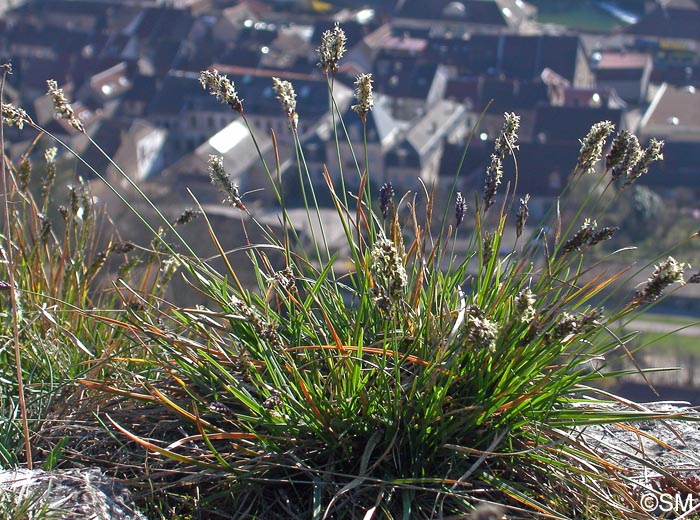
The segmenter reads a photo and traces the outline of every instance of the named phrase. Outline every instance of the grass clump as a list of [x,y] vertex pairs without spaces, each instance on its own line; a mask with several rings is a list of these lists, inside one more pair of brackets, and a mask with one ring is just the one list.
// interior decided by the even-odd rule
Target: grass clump
[[[305,249],[288,216],[278,164],[266,167],[281,208],[278,232],[265,225],[243,204],[219,157],[210,158],[210,174],[229,204],[240,209],[244,224],[265,236],[263,243],[248,243],[235,253],[225,252],[204,211],[201,216],[224,265],[220,270],[187,248],[180,254],[157,233],[158,251],[178,269],[207,305],[180,307],[146,297],[117,317],[91,312],[92,322],[123,333],[132,357],[104,358],[105,371],[82,377],[85,386],[113,392],[134,404],[103,408],[102,420],[115,434],[148,451],[147,472],[167,469],[171,498],[189,490],[183,501],[200,515],[242,518],[460,518],[498,502],[514,515],[556,518],[625,518],[645,515],[636,497],[634,476],[585,443],[581,427],[679,416],[635,407],[593,386],[620,373],[604,370],[608,362],[628,355],[624,340],[610,331],[612,324],[655,303],[669,286],[683,281],[683,266],[670,257],[659,264],[644,285],[611,311],[602,307],[618,291],[625,272],[608,273],[584,262],[587,251],[613,234],[595,197],[619,192],[660,155],[660,143],[654,143],[641,167],[625,166],[623,175],[611,176],[621,160],[630,160],[624,139],[617,140],[614,156],[602,157],[613,125],[601,122],[583,139],[580,162],[555,211],[530,237],[524,232],[528,217],[527,196],[514,211],[511,189],[499,198],[503,163],[516,153],[519,118],[507,113],[485,179],[483,196],[475,196],[472,208],[461,193],[450,193],[448,205],[430,186],[398,198],[389,182],[374,196],[366,140],[355,144],[357,171],[337,171],[346,160],[324,170],[325,185],[303,194],[311,229],[321,229],[313,247]],[[327,77],[338,143],[344,138],[341,110],[332,102],[334,76],[346,42],[338,26],[324,34],[319,65]],[[341,262],[328,244],[315,192],[328,191],[346,239],[348,258]],[[298,134],[293,84],[275,78],[275,89],[290,123],[301,185],[311,180]],[[202,72],[202,85],[246,120],[244,107],[231,81],[214,71]],[[583,176],[595,176],[602,190],[592,190],[566,223],[559,216]],[[355,111],[364,123],[371,108],[371,76],[359,76]],[[242,253],[256,272],[256,287],[243,286],[237,274]],[[124,278],[114,286],[124,300],[145,292]],[[507,245],[503,239],[507,226],[516,226],[516,241]],[[164,228],[179,240],[176,230],[165,220]],[[357,192],[344,189],[350,175]]]

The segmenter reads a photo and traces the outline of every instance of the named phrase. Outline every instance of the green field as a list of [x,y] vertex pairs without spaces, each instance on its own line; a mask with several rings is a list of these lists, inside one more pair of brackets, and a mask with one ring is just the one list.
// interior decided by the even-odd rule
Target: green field
[[[623,26],[622,22],[596,5],[591,0],[532,0],[529,2],[538,8],[538,21],[542,23],[553,23],[563,25],[576,30],[596,32],[608,32]],[[622,7],[639,12],[641,3],[635,0],[627,2],[619,2]]]

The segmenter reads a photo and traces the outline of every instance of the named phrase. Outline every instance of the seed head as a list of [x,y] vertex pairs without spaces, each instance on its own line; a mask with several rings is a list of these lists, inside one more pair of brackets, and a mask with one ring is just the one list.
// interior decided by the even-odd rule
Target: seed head
[[288,266],[283,269],[274,273],[273,278],[279,286],[285,291],[290,292],[294,290],[296,286],[296,278],[293,270],[291,266]]
[[524,198],[520,198],[519,204],[519,208],[516,217],[516,235],[518,238],[521,236],[528,218],[529,216],[529,210],[528,203],[530,195],[526,194]]
[[622,162],[627,154],[627,151],[630,132],[626,130],[621,130],[613,141],[610,150],[606,156],[605,161],[605,166],[606,170],[610,170]]
[[642,151],[637,138],[633,133],[627,133],[625,141],[625,146],[624,155],[618,164],[612,164],[612,170],[611,174],[613,179],[617,179],[624,176],[626,178],[629,174],[631,170],[637,163],[641,157]]
[[580,251],[583,247],[589,243],[590,238],[596,227],[596,222],[586,218],[584,222],[576,233],[565,244],[562,250],[564,254],[574,251]]
[[324,73],[328,74],[330,71],[333,75],[338,71],[340,58],[345,54],[346,48],[347,38],[345,33],[337,22],[332,30],[328,30],[323,33],[320,46],[317,50],[319,57],[319,61],[318,65]]
[[48,203],[48,198],[54,183],[56,172],[56,161],[57,147],[50,147],[45,150],[44,155],[46,163],[46,175],[42,178],[41,185],[41,195],[45,202],[45,204]]
[[627,179],[623,186],[628,186],[635,182],[638,178],[647,173],[650,165],[653,161],[663,160],[663,155],[661,152],[665,142],[651,138],[649,145],[642,153],[640,159],[631,168],[627,176]]
[[23,109],[15,107],[10,104],[2,103],[2,116],[3,122],[11,126],[16,126],[20,129],[22,129],[25,123],[32,123],[31,119]]
[[219,101],[228,105],[235,111],[239,113],[243,112],[242,100],[238,96],[234,83],[225,76],[220,74],[216,69],[201,71],[199,80],[204,90],[208,90],[210,94],[215,96]]
[[502,160],[506,156],[512,154],[513,150],[519,148],[516,144],[518,137],[517,131],[518,131],[520,124],[520,117],[514,113],[505,113],[504,118],[505,120],[501,131],[495,141],[494,148],[495,154],[499,156]]
[[367,115],[372,109],[374,104],[372,82],[372,73],[358,75],[354,84],[356,88],[354,95],[357,103],[350,108],[359,115],[364,123]]
[[218,187],[220,191],[226,193],[225,203],[229,203],[231,206],[246,210],[245,206],[242,201],[237,184],[233,183],[224,169],[222,157],[215,155],[210,155],[208,163],[209,174],[213,184]]
[[495,153],[491,155],[491,162],[486,171],[486,178],[484,190],[484,199],[485,211],[491,207],[495,201],[495,197],[497,189],[501,182],[503,174],[502,167],[502,159]]
[[123,241],[112,245],[108,253],[115,254],[127,254],[135,249],[135,245],[131,242],[127,241]]
[[456,196],[455,205],[455,211],[456,227],[460,226],[464,220],[468,206],[461,192],[458,192]]
[[40,229],[40,239],[42,243],[46,243],[50,235],[52,226],[50,219],[46,215],[42,213],[38,213],[37,216],[41,224]]
[[495,344],[498,332],[498,326],[496,322],[489,320],[478,306],[474,305],[469,305],[466,310],[465,319],[462,328],[462,336],[470,346],[476,350],[487,349],[493,351],[495,347]]
[[388,183],[384,183],[380,189],[380,209],[383,219],[385,220],[389,217],[389,212],[393,204],[394,191],[391,182],[386,182]]
[[57,82],[54,80],[47,80],[48,91],[47,95],[52,99],[55,114],[58,118],[67,120],[72,127],[79,132],[84,133],[86,132],[82,123],[75,114],[73,109],[69,102],[65,96],[63,89],[59,88]]
[[558,341],[570,339],[573,335],[584,335],[596,329],[599,324],[599,320],[603,312],[599,309],[594,309],[589,312],[584,314],[576,315],[566,312],[562,313],[559,320],[552,330],[545,335],[545,339],[549,343],[554,341]]
[[400,300],[403,296],[407,285],[407,274],[401,256],[393,243],[387,239],[380,239],[374,245],[370,253],[370,271],[374,284],[373,291],[377,305],[386,312],[392,309]]
[[258,312],[252,307],[237,299],[233,304],[234,309],[240,314],[245,321],[252,325],[259,339],[264,341],[271,346],[280,349],[285,348],[274,324],[268,322],[258,314]]
[[277,95],[277,99],[279,100],[289,119],[290,128],[294,131],[297,129],[298,119],[298,115],[296,111],[296,94],[292,84],[288,81],[278,79],[280,78],[273,77],[273,89]]
[[619,227],[607,226],[602,228],[591,233],[587,243],[588,246],[594,246],[600,242],[605,241],[611,239],[614,234],[619,230]]
[[201,213],[200,211],[189,208],[184,211],[173,223],[173,226],[178,226],[187,224],[198,217]]
[[528,325],[533,320],[536,314],[535,305],[536,300],[534,295],[531,290],[528,288],[519,292],[515,301],[515,313],[517,320]]
[[669,256],[665,261],[656,266],[654,271],[642,289],[637,291],[632,304],[635,305],[652,302],[659,298],[664,289],[670,285],[677,282],[683,283],[683,272],[688,266],[684,263],[677,262],[673,257]]
[[593,125],[585,138],[581,141],[581,146],[578,160],[575,171],[585,173],[593,173],[595,165],[601,158],[603,148],[608,137],[614,131],[614,124],[610,121],[602,121]]

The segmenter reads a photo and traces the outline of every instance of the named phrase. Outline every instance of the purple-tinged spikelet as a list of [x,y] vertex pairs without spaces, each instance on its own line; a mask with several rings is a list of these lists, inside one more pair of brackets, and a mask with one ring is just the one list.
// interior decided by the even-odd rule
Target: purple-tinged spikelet
[[461,192],[458,192],[456,196],[455,205],[455,213],[456,227],[459,227],[463,222],[466,215],[467,208],[467,204]]
[[391,207],[393,204],[394,190],[391,182],[386,182],[388,183],[384,183],[380,189],[380,211],[384,220],[388,218]]

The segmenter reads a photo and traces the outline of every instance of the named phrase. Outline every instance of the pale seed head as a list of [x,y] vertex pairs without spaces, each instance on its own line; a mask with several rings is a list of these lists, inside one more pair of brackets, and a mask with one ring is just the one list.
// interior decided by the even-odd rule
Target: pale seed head
[[199,80],[204,90],[208,90],[210,94],[215,96],[219,101],[228,105],[235,111],[241,113],[243,112],[242,100],[238,96],[233,82],[224,75],[222,75],[215,69],[202,71],[201,70]]
[[83,124],[75,114],[73,109],[65,95],[63,89],[59,88],[57,82],[54,80],[47,80],[48,91],[47,94],[52,101],[56,118],[67,120],[72,127],[79,132],[86,133]]

